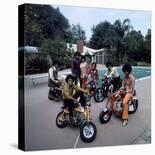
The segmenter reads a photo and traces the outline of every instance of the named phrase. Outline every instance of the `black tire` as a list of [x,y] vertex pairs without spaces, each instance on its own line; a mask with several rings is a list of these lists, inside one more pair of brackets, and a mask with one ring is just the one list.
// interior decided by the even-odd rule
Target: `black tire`
[[104,124],[110,121],[112,114],[112,112],[108,110],[106,112],[102,111],[99,116],[99,119],[102,124]]
[[53,100],[52,94],[52,90],[50,89],[48,94],[48,98],[49,100]]
[[49,100],[54,100],[53,97],[52,98],[49,94],[48,97]]
[[[105,92],[103,91],[103,88],[98,88],[98,89],[96,89],[96,91],[94,92],[94,99],[98,103],[103,101],[105,98],[106,95],[105,95]],[[100,94],[100,97],[99,97]],[[102,97],[100,98],[100,97]]]
[[138,100],[137,99],[133,99],[132,103],[130,104],[133,104],[134,110],[132,111],[127,112],[130,114],[136,113],[135,112],[137,111],[138,107]]
[[56,124],[58,128],[62,128],[66,127],[67,123],[66,121],[62,122],[63,121],[59,121],[59,117],[62,115],[63,111],[62,111],[57,115],[56,120]]
[[52,91],[54,100],[58,102],[59,101],[61,101],[62,93],[61,91],[55,88],[54,87],[53,93]]
[[[80,136],[83,141],[87,143],[90,142],[91,142],[95,139],[97,134],[97,130],[96,126],[93,122],[89,121],[90,122],[85,122],[85,123],[81,125],[80,130]],[[88,131],[89,135],[86,135]]]
[[54,101],[59,102],[61,101],[61,98],[54,98]]

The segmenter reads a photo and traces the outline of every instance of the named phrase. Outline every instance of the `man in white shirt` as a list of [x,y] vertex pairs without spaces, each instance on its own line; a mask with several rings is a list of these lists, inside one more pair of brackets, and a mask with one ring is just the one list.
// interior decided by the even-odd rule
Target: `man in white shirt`
[[59,65],[59,62],[58,61],[54,61],[53,64],[53,65],[49,70],[48,74],[49,74],[48,86],[54,88],[55,87],[59,87],[60,83],[60,81],[58,79],[58,75],[59,67],[58,69]]
[[108,69],[105,74],[105,76],[109,76],[113,78],[118,78],[120,76],[117,70],[115,69],[117,68],[114,68],[111,62],[107,62],[106,65],[107,69]]
[[118,89],[121,78],[120,80],[120,76],[117,70],[115,69],[117,68],[114,68],[112,63],[110,61],[106,63],[106,66],[108,70],[106,71],[105,76],[106,77],[110,77],[112,79],[111,82],[113,84],[114,88],[114,90]]

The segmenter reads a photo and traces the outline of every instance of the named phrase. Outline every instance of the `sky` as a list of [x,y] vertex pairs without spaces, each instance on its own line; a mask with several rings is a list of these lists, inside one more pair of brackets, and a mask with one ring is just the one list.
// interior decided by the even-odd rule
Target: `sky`
[[60,6],[52,5],[54,8],[59,7],[60,11],[69,21],[70,25],[75,24],[79,24],[82,26],[86,33],[86,37],[88,41],[89,40],[92,34],[91,29],[94,26],[92,25],[96,25],[103,21],[108,21],[112,24],[113,24],[115,20],[119,19],[122,21],[127,18],[129,18],[133,27],[134,30],[140,30],[144,36],[145,34],[146,36],[148,29],[151,29],[151,12],[149,11],[129,10],[117,9],[93,8],[89,7],[80,7],[64,6]]

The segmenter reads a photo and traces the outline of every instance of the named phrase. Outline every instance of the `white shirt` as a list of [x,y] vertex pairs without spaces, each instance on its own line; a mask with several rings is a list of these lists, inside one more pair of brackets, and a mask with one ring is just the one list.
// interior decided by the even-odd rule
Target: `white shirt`
[[110,72],[108,69],[105,74],[105,76],[115,78],[119,77],[119,74],[116,68],[112,67]]
[[55,66],[54,66],[50,68],[49,71],[49,78],[54,81],[55,81],[55,79],[53,74],[54,70],[55,72],[56,70]]

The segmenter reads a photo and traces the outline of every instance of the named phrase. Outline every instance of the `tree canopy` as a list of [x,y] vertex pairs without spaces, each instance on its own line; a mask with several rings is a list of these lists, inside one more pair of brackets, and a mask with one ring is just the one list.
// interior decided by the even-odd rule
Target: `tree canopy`
[[80,24],[74,25],[74,23],[71,27],[71,31],[73,38],[72,39],[73,43],[76,43],[78,39],[79,40],[85,41],[86,39],[85,31],[84,31],[82,26]]
[[142,35],[141,31],[138,31],[134,30],[132,25],[131,24],[130,19],[126,19],[122,21],[120,20],[116,20],[112,25],[111,23],[107,21],[101,22],[95,26],[92,27],[92,35],[89,42],[89,46],[92,48],[98,49],[108,47],[111,52],[112,56],[112,60],[115,64],[119,64],[126,63],[130,61],[134,63],[138,61],[147,62],[147,63],[151,63],[151,31],[149,28],[147,35],[145,36]]
[[52,39],[56,37],[60,37],[65,40],[67,41],[68,40],[70,36],[69,31],[70,26],[68,21],[59,10],[58,8],[56,9],[49,5],[38,5],[26,4],[25,7],[24,15],[25,19],[24,24],[24,33],[25,45],[34,46],[40,46],[41,44],[44,40],[45,39],[51,38]]
[[[67,51],[67,47],[66,43],[72,43],[76,44],[78,40],[83,40],[85,44],[94,49],[108,48],[112,56],[112,60],[114,64],[120,64],[125,63],[129,61],[134,62],[132,63],[139,61],[144,62],[151,63],[151,32],[150,28],[145,36],[139,31],[134,30],[133,26],[131,25],[131,21],[127,18],[122,21],[118,19],[113,23],[111,23],[108,21],[102,21],[98,24],[92,26],[92,35],[89,41],[90,42],[86,42],[86,32],[83,28],[79,23],[74,25],[73,23],[71,26],[68,20],[61,12],[59,8],[55,8],[49,5],[41,5],[25,4],[24,15],[24,46],[36,46],[41,48],[45,53],[49,54],[52,60],[57,59],[62,62],[67,63],[71,60],[71,56]],[[23,17],[20,16],[19,19],[23,21]]]
[[102,22],[97,25],[92,27],[92,35],[89,42],[89,45],[91,48],[98,49],[105,47],[106,47],[110,48],[114,41],[113,35],[114,36],[115,36],[115,32],[113,26],[110,22],[106,21],[104,22]]

